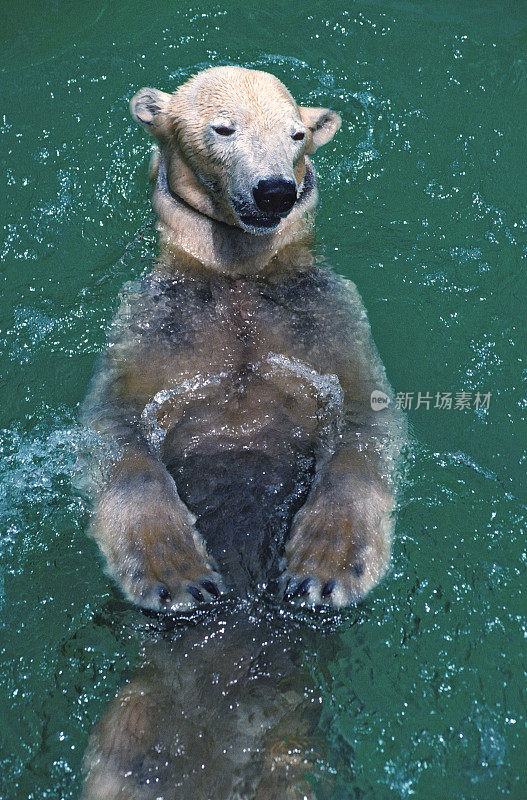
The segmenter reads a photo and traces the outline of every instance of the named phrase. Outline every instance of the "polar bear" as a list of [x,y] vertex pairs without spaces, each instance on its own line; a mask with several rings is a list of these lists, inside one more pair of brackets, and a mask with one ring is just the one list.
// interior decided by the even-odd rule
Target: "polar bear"
[[[152,612],[167,633],[147,632],[137,671],[108,708],[92,736],[84,764],[83,800],[151,800],[192,797],[202,800],[314,800],[314,784],[332,793],[332,770],[326,770],[309,653],[324,661],[332,657],[334,641],[298,621],[295,607],[275,613],[281,601],[340,607],[359,601],[381,578],[388,568],[394,518],[396,460],[405,433],[355,285],[333,273],[313,249],[313,216],[318,192],[310,156],[336,134],[341,118],[329,109],[299,107],[282,83],[267,73],[234,67],[205,69],[171,94],[142,88],[131,101],[132,117],[154,137],[156,148],[151,167],[160,244],[158,259],[150,276],[126,287],[108,347],[95,374],[84,412],[86,423],[117,445],[108,479],[99,494],[91,527],[111,570],[129,599]],[[207,606],[202,615],[193,606]]]
[[354,284],[334,274],[313,250],[313,216],[317,198],[315,173],[309,156],[332,139],[342,120],[330,109],[299,106],[276,76],[231,65],[204,70],[170,93],[144,87],[130,100],[131,116],[154,138],[156,149],[152,162],[153,200],[159,234],[159,255],[150,276],[126,288],[108,346],[92,382],[84,413],[88,425],[118,443],[119,455],[98,498],[91,528],[110,569],[128,598],[145,609],[170,613],[220,599],[224,594],[274,592],[297,602],[341,607],[358,601],[377,584],[388,568],[394,519],[394,464],[403,428],[392,401],[379,410],[371,407],[372,391],[393,397],[372,338],[366,314]]

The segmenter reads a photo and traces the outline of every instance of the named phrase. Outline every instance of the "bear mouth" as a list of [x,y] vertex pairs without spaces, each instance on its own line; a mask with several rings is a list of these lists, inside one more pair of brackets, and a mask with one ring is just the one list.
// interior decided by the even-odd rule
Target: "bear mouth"
[[239,218],[243,225],[252,228],[267,230],[273,229],[278,226],[282,218],[279,216],[264,216],[247,214],[245,215],[240,215]]
[[283,214],[270,215],[266,215],[262,213],[241,213],[247,210],[247,205],[233,203],[233,209],[241,224],[248,232],[255,234],[262,234],[273,231],[277,228],[281,221],[285,218],[296,208],[305,204],[307,199],[314,189],[315,184],[314,173],[312,168],[308,163],[301,190],[293,207]]

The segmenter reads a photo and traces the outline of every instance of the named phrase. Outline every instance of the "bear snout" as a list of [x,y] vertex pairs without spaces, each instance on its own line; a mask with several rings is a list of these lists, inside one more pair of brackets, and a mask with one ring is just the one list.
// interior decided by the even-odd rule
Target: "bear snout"
[[267,214],[285,214],[290,211],[297,199],[297,190],[296,183],[292,181],[280,178],[271,177],[259,181],[256,187],[253,188],[253,196],[256,204],[259,210]]

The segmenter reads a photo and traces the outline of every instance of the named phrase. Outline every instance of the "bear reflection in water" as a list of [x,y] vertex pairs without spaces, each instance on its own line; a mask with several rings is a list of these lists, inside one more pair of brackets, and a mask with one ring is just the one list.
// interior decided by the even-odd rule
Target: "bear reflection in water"
[[[125,596],[149,612],[174,619],[171,629],[148,637],[137,674],[109,708],[92,737],[87,756],[83,800],[193,798],[201,800],[314,797],[313,780],[324,797],[316,766],[324,763],[316,734],[320,707],[308,669],[315,652],[321,664],[331,656],[331,641],[295,619],[295,603],[336,609],[357,602],[378,583],[388,568],[393,527],[395,463],[405,430],[393,403],[374,411],[369,398],[374,390],[392,396],[357,289],[314,257],[311,228],[317,190],[309,155],[332,138],[341,120],[328,109],[298,107],[285,87],[273,75],[225,66],[200,73],[171,95],[143,88],[131,102],[132,115],[158,142],[151,169],[161,251],[152,274],[124,290],[120,310],[85,404],[86,424],[116,444],[115,457],[97,499],[91,530]],[[200,606],[196,619],[182,617]]]
[[[316,728],[322,704],[307,670],[300,663],[321,636],[305,627],[263,615],[253,616],[244,609],[226,609],[224,614],[171,634],[167,639],[152,635],[143,650],[143,663],[133,679],[110,705],[91,740],[86,762],[88,770],[82,800],[121,798],[129,800],[172,800],[189,797],[205,800],[243,800],[247,798],[297,800],[316,797],[310,781],[319,789],[331,789],[331,782],[324,773],[324,746]],[[322,639],[316,645],[320,659],[329,647]]]

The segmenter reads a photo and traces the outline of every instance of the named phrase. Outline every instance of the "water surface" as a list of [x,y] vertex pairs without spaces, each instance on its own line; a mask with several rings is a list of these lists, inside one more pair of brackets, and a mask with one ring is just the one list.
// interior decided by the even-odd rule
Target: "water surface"
[[[317,238],[334,268],[356,282],[367,307],[375,339],[396,392],[415,393],[409,415],[414,440],[400,509],[392,573],[361,607],[346,614],[329,660],[313,660],[313,674],[323,706],[321,729],[327,744],[327,768],[336,774],[335,799],[443,798],[448,799],[524,798],[525,724],[523,662],[525,634],[525,485],[525,265],[526,257],[525,138],[527,98],[526,15],[522,2],[379,2],[225,2],[187,6],[134,0],[91,3],[29,0],[0,8],[2,39],[0,137],[2,160],[1,225],[0,366],[3,388],[0,415],[0,659],[0,797],[10,800],[77,797],[80,786],[80,763],[93,722],[132,673],[145,621],[122,600],[103,573],[95,545],[84,536],[89,506],[75,488],[75,451],[86,442],[76,416],[122,284],[147,272],[156,249],[147,186],[148,141],[128,117],[127,100],[143,84],[169,90],[206,65],[233,63],[274,71],[302,103],[336,108],[345,120],[340,134],[316,157],[321,197]],[[469,408],[434,409],[436,392],[470,394]],[[418,391],[431,396],[430,408],[415,408]],[[488,408],[475,408],[476,393],[491,394]]]

